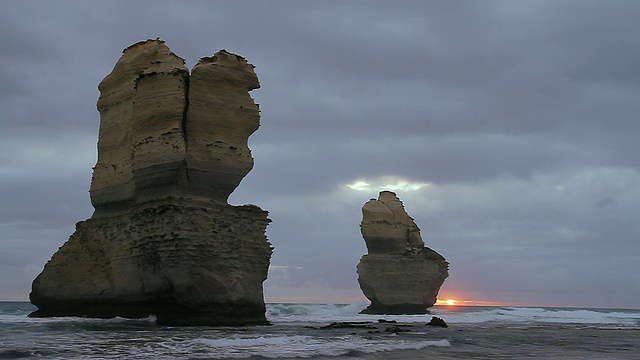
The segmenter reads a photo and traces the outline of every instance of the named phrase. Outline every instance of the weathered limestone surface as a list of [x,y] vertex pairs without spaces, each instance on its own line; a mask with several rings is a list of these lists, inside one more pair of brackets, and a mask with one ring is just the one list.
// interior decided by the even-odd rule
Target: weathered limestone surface
[[253,159],[247,143],[249,136],[259,128],[259,109],[249,95],[249,91],[259,88],[258,80],[251,65],[243,58],[222,50],[213,57],[201,59],[194,68],[190,80],[189,103],[186,126],[186,138],[188,146],[187,157],[187,175],[189,179],[189,193],[198,196],[212,197],[218,200],[225,201],[253,166]]
[[110,74],[99,84],[100,96],[97,106],[101,116],[98,146],[98,160],[95,166],[90,190],[92,203],[96,211],[94,218],[105,212],[126,211],[135,203],[151,199],[155,196],[163,197],[171,192],[178,194],[180,189],[179,182],[184,182],[184,177],[178,175],[186,157],[186,142],[183,129],[184,116],[187,106],[186,96],[188,91],[189,75],[183,59],[172,53],[163,41],[153,40],[135,44],[126,49]]
[[426,313],[428,308],[435,304],[439,289],[448,275],[448,263],[440,254],[425,246],[420,234],[420,230],[413,220],[406,212],[402,203],[393,192],[384,191],[379,194],[379,198],[368,201],[362,208],[363,216],[361,231],[369,253],[362,257],[357,267],[358,281],[365,296],[372,302],[362,313],[383,314],[407,314]]
[[262,283],[266,280],[272,248],[265,235],[268,213],[254,205],[232,206],[227,203],[228,197],[254,165],[247,144],[248,138],[259,126],[258,108],[247,92],[260,86],[252,67],[245,59],[222,50],[212,57],[200,60],[190,77],[183,60],[171,52],[162,40],[148,40],[128,47],[111,73],[99,85],[101,94],[98,104],[101,120],[98,147],[98,161],[94,170],[90,193],[95,212],[91,218],[76,225],[76,232],[53,256],[33,283],[30,299],[39,308],[32,316],[144,317],[155,314],[159,323],[178,325],[233,325],[266,323]]

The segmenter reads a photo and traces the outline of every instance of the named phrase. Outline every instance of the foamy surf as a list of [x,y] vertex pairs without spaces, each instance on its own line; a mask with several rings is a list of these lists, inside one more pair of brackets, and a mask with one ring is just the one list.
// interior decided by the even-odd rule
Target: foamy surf
[[264,336],[254,337],[248,336],[217,339],[198,339],[194,340],[208,350],[217,354],[224,358],[241,358],[253,356],[259,356],[269,358],[308,358],[320,356],[341,356],[357,352],[367,354],[397,350],[416,350],[428,347],[444,347],[452,345],[447,339],[435,340],[408,341],[395,338],[389,340],[369,339],[354,335],[332,336],[324,338],[312,336],[294,335],[290,336]]
[[548,323],[593,324],[628,326],[640,326],[640,310],[591,309],[553,308],[527,307],[480,307],[458,306],[437,306],[429,310],[431,314],[419,315],[378,315],[358,314],[362,309],[366,308],[367,303],[341,304],[267,304],[267,319],[275,324],[298,323],[304,323],[313,324],[331,322],[376,321],[381,318],[404,323],[419,323],[428,322],[432,316],[443,317],[448,324],[467,324],[491,322],[514,323],[533,322]]
[[[551,359],[584,358],[635,359],[640,351],[638,332],[640,328],[640,310],[575,309],[507,307],[434,307],[431,315],[364,315],[358,314],[367,304],[267,304],[267,315],[272,326],[236,327],[170,327],[157,325],[153,317],[135,320],[118,318],[109,319],[61,318],[32,319],[26,316],[34,307],[27,303],[0,303],[0,358],[31,357],[54,359],[78,358],[135,360],[140,359],[288,359],[303,358],[348,360],[435,358],[439,359],[482,358],[540,358]],[[449,329],[425,325],[432,315],[442,317],[449,325]],[[357,327],[326,326],[333,322],[353,322]]]
[[486,307],[452,308],[439,307],[434,309],[432,313],[446,318],[448,323],[460,324],[492,322],[503,323],[529,323],[533,322],[542,323],[591,324],[628,326],[640,326],[640,311],[636,310],[594,309],[550,308],[522,307]]

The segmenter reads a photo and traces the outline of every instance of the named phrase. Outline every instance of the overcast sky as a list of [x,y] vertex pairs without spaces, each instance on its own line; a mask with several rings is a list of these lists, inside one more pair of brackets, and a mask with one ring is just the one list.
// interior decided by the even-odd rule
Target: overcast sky
[[271,212],[268,237],[275,248],[269,279],[265,283],[266,301],[349,302],[365,300],[357,284],[356,264],[367,251],[359,229],[362,205],[384,189],[395,190],[420,228],[426,244],[450,261],[450,272],[439,298],[536,305],[640,307],[640,1],[423,1],[2,1],[0,5],[0,299],[27,299],[32,280],[73,231],[76,222],[89,218],[93,211],[88,194],[98,135],[97,84],[111,71],[124,48],[140,40],[159,37],[191,67],[200,59],[223,49],[243,56],[255,66],[262,87],[250,93],[261,106],[261,128],[249,139],[256,165],[229,200],[234,204],[254,203]]

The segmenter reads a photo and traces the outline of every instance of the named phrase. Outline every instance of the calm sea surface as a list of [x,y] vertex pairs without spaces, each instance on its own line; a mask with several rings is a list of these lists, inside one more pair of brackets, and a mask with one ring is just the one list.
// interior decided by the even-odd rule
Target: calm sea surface
[[[382,316],[357,314],[367,305],[363,303],[346,305],[326,304],[267,304],[267,318],[274,325],[244,328],[172,327],[156,325],[153,318],[135,320],[115,318],[111,319],[59,318],[33,319],[26,316],[36,308],[26,302],[0,302],[0,359],[24,358],[63,359],[298,359],[520,359],[640,359],[640,311],[623,309],[536,308],[518,307],[435,307],[430,315],[416,315]],[[448,322],[448,329],[425,326],[432,316],[438,316]],[[352,328],[322,328],[333,322],[363,322]]]

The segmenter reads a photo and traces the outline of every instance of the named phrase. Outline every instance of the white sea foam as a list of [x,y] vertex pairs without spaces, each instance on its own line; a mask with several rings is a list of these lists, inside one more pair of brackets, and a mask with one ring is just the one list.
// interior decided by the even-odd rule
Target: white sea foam
[[[131,360],[154,358],[160,360],[187,359],[272,358],[294,358],[331,357],[368,358],[384,356],[386,351],[394,351],[390,356],[398,358],[417,350],[422,354],[431,354],[441,358],[456,358],[465,347],[470,346],[469,339],[480,339],[487,344],[487,356],[496,354],[496,349],[505,349],[504,353],[516,358],[531,354],[533,347],[521,346],[531,339],[546,342],[562,356],[564,351],[555,341],[557,333],[566,338],[564,344],[571,344],[582,340],[581,334],[599,334],[578,348],[567,347],[567,355],[579,350],[589,355],[591,351],[614,351],[626,359],[637,353],[637,333],[634,329],[640,329],[640,310],[625,310],[550,308],[437,306],[431,309],[432,314],[391,316],[357,314],[368,304],[360,303],[346,305],[320,304],[267,304],[267,316],[274,326],[238,327],[175,327],[157,326],[153,317],[136,320],[118,318],[110,319],[64,318],[28,318],[27,314],[34,309],[26,304],[0,304],[0,357],[33,356],[48,358],[125,358]],[[377,322],[378,319],[395,320],[399,322],[412,323],[409,332],[396,334],[383,331],[391,324],[377,324],[379,331],[321,328],[331,322],[366,321]],[[440,329],[422,326],[434,315],[444,319],[454,328]],[[511,330],[541,323],[566,323],[566,325],[539,327],[545,336],[539,337],[537,332]],[[480,324],[464,326],[464,332],[456,331],[455,324]],[[575,335],[564,328],[582,331]],[[474,351],[479,349],[477,344],[472,344]],[[610,332],[612,328],[622,330],[618,332]],[[608,333],[598,332],[605,327]]]
[[0,315],[0,323],[17,323],[40,324],[54,324],[58,323],[65,324],[75,323],[90,324],[92,323],[97,324],[134,324],[139,323],[156,324],[156,317],[152,315],[145,318],[134,319],[130,319],[119,317],[110,318],[102,319],[104,318],[71,317],[58,317],[30,318],[25,315],[4,315]]
[[400,322],[413,323],[427,322],[431,319],[431,315],[427,314],[419,315],[379,315],[359,314],[359,312],[367,307],[367,303],[344,304],[267,304],[267,316],[268,320],[276,324],[297,324],[301,323],[312,324],[336,322],[368,321],[375,322],[379,319],[383,318]]
[[353,335],[337,336],[324,338],[312,336],[294,335],[284,335],[282,336],[262,336],[256,337],[248,336],[211,339],[202,338],[194,340],[205,348],[201,351],[216,354],[221,357],[237,358],[251,356],[260,356],[268,358],[306,358],[318,356],[335,356],[344,355],[354,351],[365,353],[374,353],[392,350],[407,350],[420,349],[428,347],[443,347],[450,346],[450,342],[446,339],[436,340],[427,340],[411,341],[392,338],[385,340],[378,339],[374,340]]
[[345,305],[327,304],[267,304],[267,318],[272,322],[277,324],[345,322],[352,321],[376,321],[381,318],[408,323],[417,323],[428,322],[432,316],[438,316],[444,318],[447,323],[455,324],[493,322],[536,322],[582,324],[601,324],[631,326],[640,326],[640,310],[581,309],[559,308],[509,307],[437,307],[430,309],[431,314],[421,315],[376,315],[358,314],[363,309],[367,307],[365,302]]
[[531,322],[554,323],[581,324],[594,324],[627,325],[633,326],[640,325],[640,311],[636,310],[581,309],[559,308],[510,307],[503,307],[497,308],[491,307],[481,308],[460,309],[452,308],[437,308],[431,311],[434,315],[444,317],[448,323],[472,323],[495,322]]
[[363,303],[356,303],[352,304],[267,304],[267,318],[272,321],[283,322],[293,321],[297,322],[302,321],[312,322],[321,321],[349,321],[344,319],[356,315],[367,305]]

